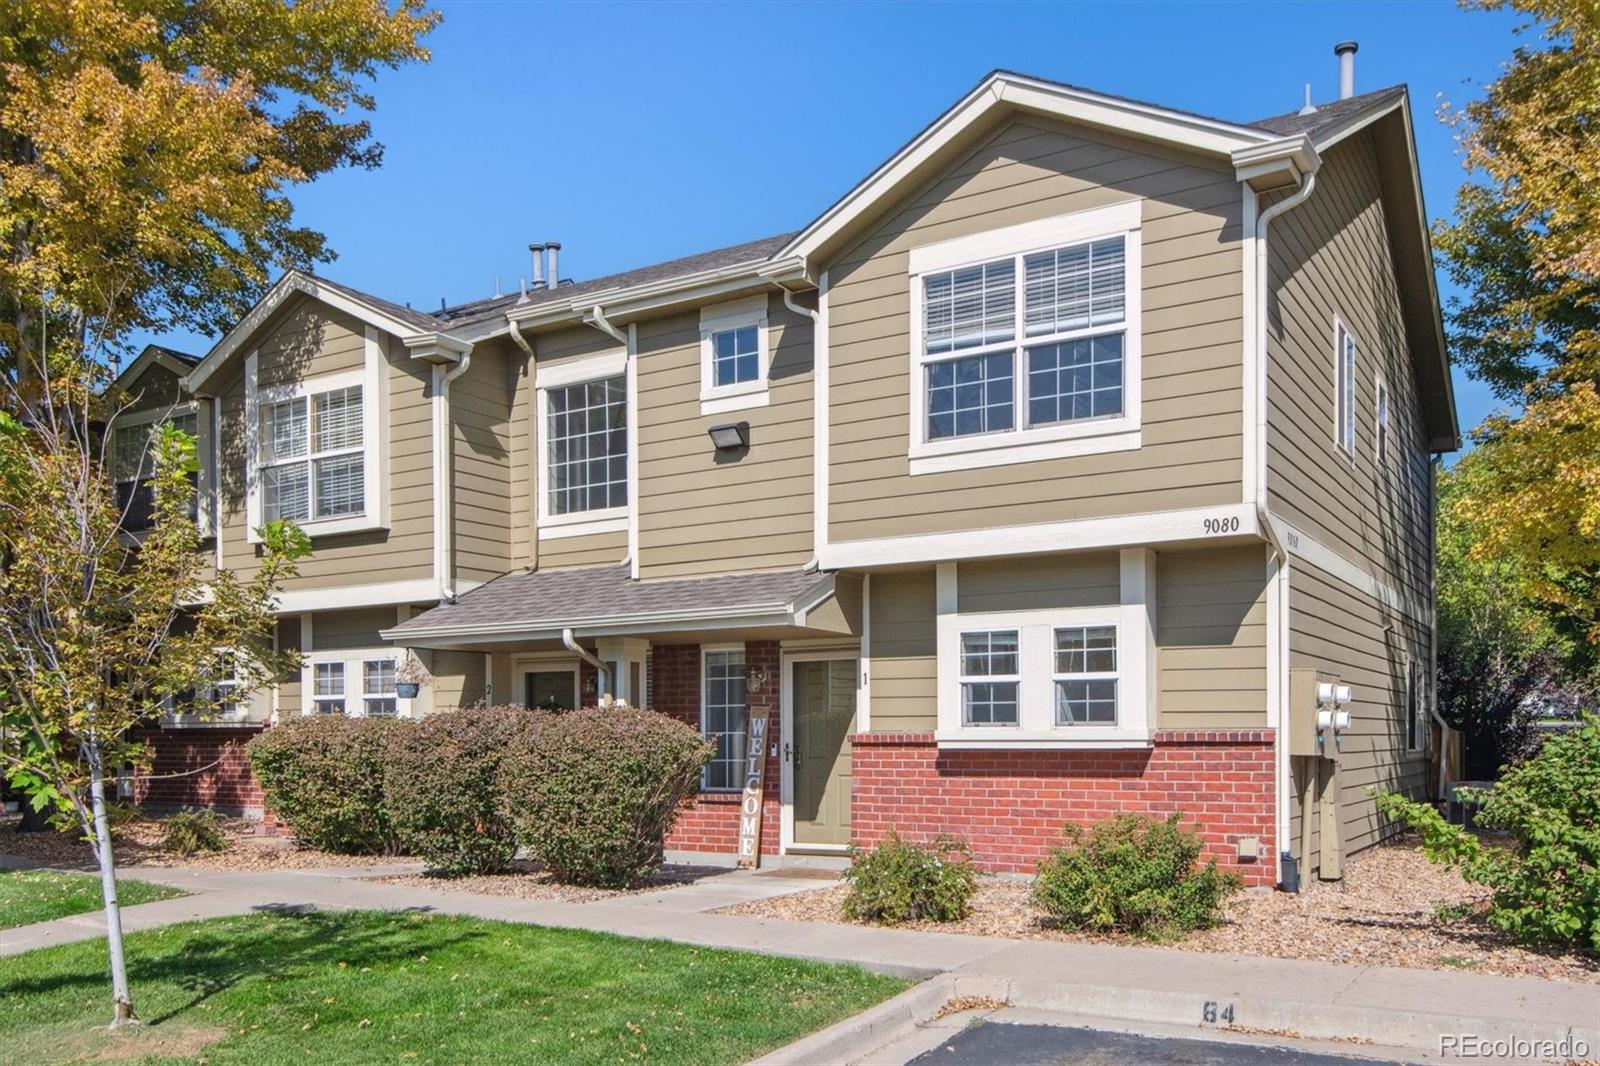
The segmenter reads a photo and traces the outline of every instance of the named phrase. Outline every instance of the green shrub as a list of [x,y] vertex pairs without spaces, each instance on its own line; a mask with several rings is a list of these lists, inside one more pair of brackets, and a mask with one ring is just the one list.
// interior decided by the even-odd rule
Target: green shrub
[[517,844],[500,795],[500,767],[508,754],[526,750],[525,734],[549,716],[519,707],[477,707],[431,715],[391,735],[384,779],[384,803],[404,849],[448,877],[505,871],[516,854]]
[[653,711],[628,708],[591,708],[562,714],[541,715],[535,727],[522,735],[513,756],[502,761],[498,791],[517,836],[559,881],[582,885],[630,887],[643,883],[661,863],[666,837],[683,802],[698,790],[701,768],[714,751],[693,728]]
[[292,717],[256,736],[247,749],[253,774],[263,790],[266,805],[287,823],[302,840],[319,849],[342,854],[396,854],[400,845],[384,799],[387,754],[391,736],[412,729],[415,723],[395,719],[328,715]]
[[1213,860],[1197,868],[1203,845],[1198,835],[1182,827],[1180,813],[1161,821],[1124,812],[1087,830],[1070,823],[1064,828],[1067,842],[1039,863],[1033,894],[1035,903],[1062,926],[1100,931],[1117,931],[1154,939],[1214,925],[1220,918],[1220,901],[1243,885],[1237,874],[1220,871]]
[[1488,790],[1462,789],[1463,798],[1480,806],[1475,824],[1508,831],[1514,839],[1510,848],[1485,845],[1468,830],[1448,823],[1435,807],[1392,793],[1377,793],[1378,811],[1421,832],[1423,851],[1430,860],[1459,868],[1465,879],[1492,889],[1487,919],[1496,927],[1524,941],[1570,944],[1600,952],[1600,718],[1588,715],[1577,730],[1549,737],[1537,755],[1509,771]]
[[967,916],[977,880],[965,841],[942,835],[926,845],[906,840],[891,831],[877,848],[869,851],[852,848],[851,866],[843,873],[851,888],[843,904],[846,917],[890,925],[918,919],[939,922],[957,921]]
[[227,841],[213,813],[208,811],[175,813],[164,820],[165,832],[164,847],[179,856],[190,856],[201,853],[221,852],[227,849]]

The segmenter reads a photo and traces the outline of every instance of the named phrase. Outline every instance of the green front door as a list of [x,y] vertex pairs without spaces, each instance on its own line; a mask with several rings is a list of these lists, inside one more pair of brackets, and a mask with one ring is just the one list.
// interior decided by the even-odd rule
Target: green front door
[[850,746],[847,739],[854,727],[856,707],[856,660],[850,659],[793,662],[792,737],[794,823],[795,845],[844,845],[850,842]]

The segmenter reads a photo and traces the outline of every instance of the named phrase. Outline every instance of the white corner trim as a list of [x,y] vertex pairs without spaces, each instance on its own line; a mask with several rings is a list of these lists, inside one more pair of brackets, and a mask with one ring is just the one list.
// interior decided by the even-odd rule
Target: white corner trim
[[[701,308],[700,316],[700,387],[701,415],[707,415],[765,406],[769,403],[769,377],[771,357],[771,336],[768,297],[764,292],[758,295]],[[757,376],[752,380],[724,385],[715,384],[714,336],[719,333],[754,326],[757,334]]]
[[432,545],[432,569],[435,586],[434,598],[444,597],[449,587],[450,521],[448,512],[451,505],[450,448],[453,443],[445,381],[447,369],[443,364],[433,364],[429,380],[429,399],[431,430],[431,469],[433,512]]
[[382,334],[376,327],[369,325],[364,328],[363,361],[363,441],[367,451],[364,490],[364,512],[373,518],[378,526],[386,528],[389,523],[388,494],[390,455],[390,441],[388,431],[389,390],[386,372],[388,365]]
[[871,732],[871,637],[872,617],[871,613],[872,575],[868,573],[862,576],[861,598],[861,630],[858,666],[857,727],[860,732]]
[[243,415],[245,435],[246,538],[249,543],[259,543],[257,532],[262,524],[261,488],[258,461],[260,455],[258,377],[259,352],[253,350],[246,357],[244,375],[244,406]]
[[626,457],[628,506],[627,525],[628,541],[627,546],[631,578],[638,581],[640,574],[640,513],[636,502],[639,498],[638,367],[638,330],[636,322],[627,326],[628,341],[626,370],[627,436],[628,453]]
[[1253,504],[1236,503],[1215,506],[1120,516],[947,532],[828,542],[819,552],[819,564],[826,570],[922,563],[968,558],[988,558],[1082,550],[1196,542],[1238,543],[1262,537]]
[[829,541],[829,495],[831,451],[830,420],[829,303],[829,273],[823,270],[818,282],[818,310],[813,325],[813,527],[814,553],[819,555]]
[[1258,429],[1258,420],[1264,401],[1265,377],[1258,365],[1257,331],[1259,327],[1257,263],[1257,231],[1258,195],[1247,182],[1241,182],[1242,198],[1241,282],[1242,312],[1242,345],[1241,354],[1242,376],[1242,461],[1241,472],[1242,500],[1247,503],[1257,502],[1257,484],[1264,484],[1259,468],[1264,464],[1263,441]]

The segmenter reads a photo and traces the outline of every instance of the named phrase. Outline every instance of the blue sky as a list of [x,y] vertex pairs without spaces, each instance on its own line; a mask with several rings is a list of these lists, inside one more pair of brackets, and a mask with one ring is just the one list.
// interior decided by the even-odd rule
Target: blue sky
[[[1297,109],[1307,80],[1319,102],[1338,94],[1334,42],[1356,38],[1358,92],[1405,81],[1412,89],[1427,204],[1433,217],[1448,213],[1463,175],[1450,132],[1433,117],[1439,99],[1459,102],[1479,93],[1512,51],[1512,16],[1462,12],[1452,3],[1146,3],[1111,4],[582,4],[444,3],[444,23],[429,39],[434,61],[380,76],[373,128],[387,150],[382,170],[336,173],[296,192],[299,218],[326,233],[340,258],[324,272],[351,285],[425,308],[489,295],[498,276],[508,292],[527,271],[529,240],[561,240],[563,276],[591,277],[803,226],[993,68],[1002,67],[1230,119],[1247,119]],[[1456,375],[1462,428],[1469,428],[1495,405],[1487,389]],[[203,352],[205,338],[167,337],[176,346]]]

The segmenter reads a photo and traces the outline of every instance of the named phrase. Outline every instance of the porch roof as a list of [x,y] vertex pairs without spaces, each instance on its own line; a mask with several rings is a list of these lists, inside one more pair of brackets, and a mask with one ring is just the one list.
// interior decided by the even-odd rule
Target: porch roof
[[803,625],[806,611],[827,599],[834,591],[834,575],[806,570],[724,575],[672,580],[633,581],[626,565],[506,574],[382,632],[384,639],[408,646],[451,646],[559,638],[566,628],[581,637],[718,628]]

